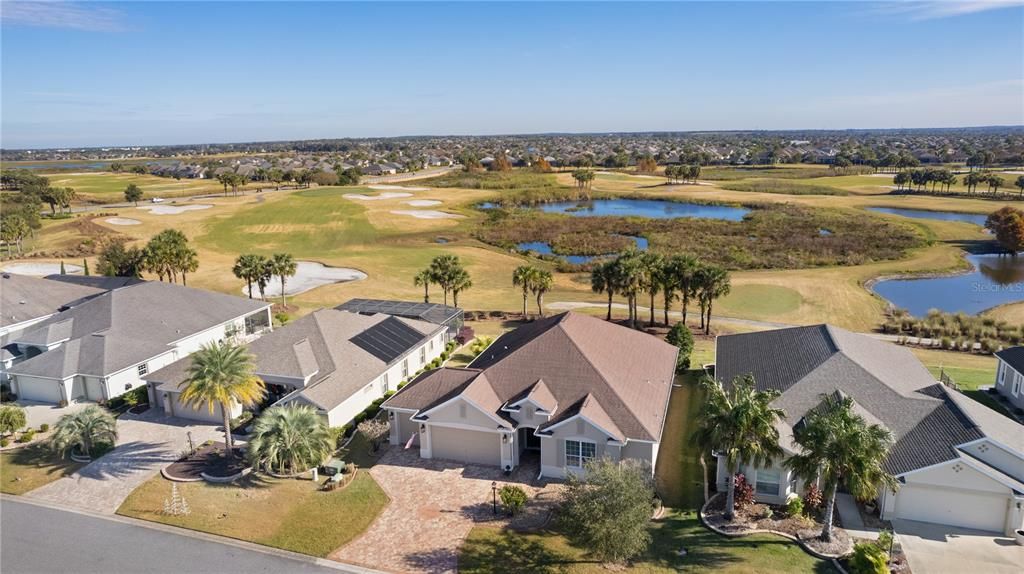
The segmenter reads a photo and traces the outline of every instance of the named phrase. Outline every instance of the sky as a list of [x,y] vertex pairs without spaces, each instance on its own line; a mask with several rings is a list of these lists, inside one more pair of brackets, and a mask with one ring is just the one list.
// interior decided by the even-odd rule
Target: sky
[[0,145],[4,148],[157,145],[325,138],[510,133],[939,127],[1024,124],[1024,4],[1020,0],[920,2],[511,3],[143,2],[124,3],[14,2],[0,2]]

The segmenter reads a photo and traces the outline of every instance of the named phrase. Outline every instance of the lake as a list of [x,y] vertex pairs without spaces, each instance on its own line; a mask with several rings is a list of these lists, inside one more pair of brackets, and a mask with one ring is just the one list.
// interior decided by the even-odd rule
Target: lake
[[[533,251],[540,254],[557,256],[572,264],[578,265],[587,263],[595,259],[610,257],[616,254],[609,254],[592,256],[578,255],[558,255],[554,253],[550,244],[545,242],[524,242],[516,245],[518,249],[524,251]],[[643,237],[631,237],[636,243],[637,248],[645,251],[648,247],[648,240]]]
[[562,213],[579,217],[613,216],[624,217],[628,216],[663,219],[682,218],[686,217],[741,221],[750,210],[745,208],[719,205],[709,205],[649,199],[607,199],[585,202],[558,202],[539,205],[540,210],[549,213]]
[[921,219],[927,219],[945,221],[958,221],[970,223],[983,227],[988,215],[960,212],[932,211],[927,210],[881,207],[868,207],[867,210],[880,213],[892,214],[910,218]]
[[912,315],[922,317],[932,308],[951,313],[962,312],[974,315],[998,305],[1024,300],[1024,257],[1013,258],[1008,256],[988,254],[967,256],[967,260],[975,267],[972,272],[956,276],[915,279],[899,279],[880,281],[873,286],[873,290],[899,308],[907,309]]

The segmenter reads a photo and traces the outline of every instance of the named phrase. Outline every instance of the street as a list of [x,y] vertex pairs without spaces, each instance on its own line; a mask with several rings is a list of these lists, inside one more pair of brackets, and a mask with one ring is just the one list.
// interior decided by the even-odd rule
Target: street
[[166,574],[197,573],[333,573],[341,572],[362,573],[366,570],[340,564],[320,565],[312,559],[293,558],[271,548],[264,551],[245,548],[233,543],[222,543],[194,535],[168,532],[116,519],[95,517],[27,503],[5,497],[0,500],[0,570],[5,574],[93,573],[114,574],[129,573]]

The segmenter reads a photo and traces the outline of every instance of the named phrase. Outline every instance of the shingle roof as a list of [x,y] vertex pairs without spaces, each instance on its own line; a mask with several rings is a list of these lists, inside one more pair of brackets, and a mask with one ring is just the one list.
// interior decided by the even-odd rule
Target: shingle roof
[[1017,346],[1004,349],[994,354],[997,355],[996,356],[1005,362],[1017,372],[1024,373],[1024,346]]
[[776,389],[783,393],[773,404],[786,413],[780,432],[782,446],[792,451],[798,448],[792,441],[792,430],[807,413],[820,405],[824,395],[840,393],[853,399],[858,413],[871,423],[882,424],[893,434],[895,442],[886,465],[890,473],[898,474],[956,458],[956,446],[987,435],[996,437],[1024,436],[1024,428],[989,408],[939,384],[908,349],[864,335],[853,333],[828,324],[722,336],[717,341],[716,377],[728,388],[735,376],[752,375],[759,390]]
[[[570,410],[587,404],[606,413],[609,424],[625,438],[656,441],[660,439],[667,404],[674,376],[677,348],[649,335],[582,314],[569,312],[533,322],[501,336],[469,365],[469,372],[483,373],[472,381],[463,369],[454,374],[445,369],[434,371],[408,386],[389,400],[386,405],[427,410],[440,402],[439,393],[453,396],[472,385],[495,415],[504,417],[499,408],[510,400],[524,397],[541,379],[558,408],[550,424],[565,418]],[[479,381],[486,382],[497,401],[490,401],[490,394],[475,388]],[[435,377],[442,378],[447,384],[432,382]],[[458,379],[464,387],[453,384]],[[424,384],[422,389],[410,390]]]
[[139,363],[170,350],[174,342],[224,323],[230,320],[268,307],[269,303],[161,282],[145,282],[100,294],[75,307],[30,327],[9,339],[13,342],[48,343],[69,340],[63,345],[13,366],[9,371],[13,374],[63,378],[74,374],[105,376]]
[[75,285],[95,288],[103,290],[111,290],[144,282],[144,280],[134,277],[109,276],[95,275],[62,275],[57,274],[46,276],[47,279]]
[[0,275],[0,327],[7,327],[30,320],[54,314],[66,306],[79,303],[86,299],[104,293],[103,289],[5,272]]

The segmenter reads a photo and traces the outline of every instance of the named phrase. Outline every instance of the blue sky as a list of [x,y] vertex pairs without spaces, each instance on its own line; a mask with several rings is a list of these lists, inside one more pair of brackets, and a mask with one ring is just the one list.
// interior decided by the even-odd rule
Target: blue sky
[[1019,2],[799,3],[412,3],[11,3],[2,3],[0,143],[4,148],[103,145],[138,145],[396,135],[817,128],[934,127],[1024,123],[1024,9]]

